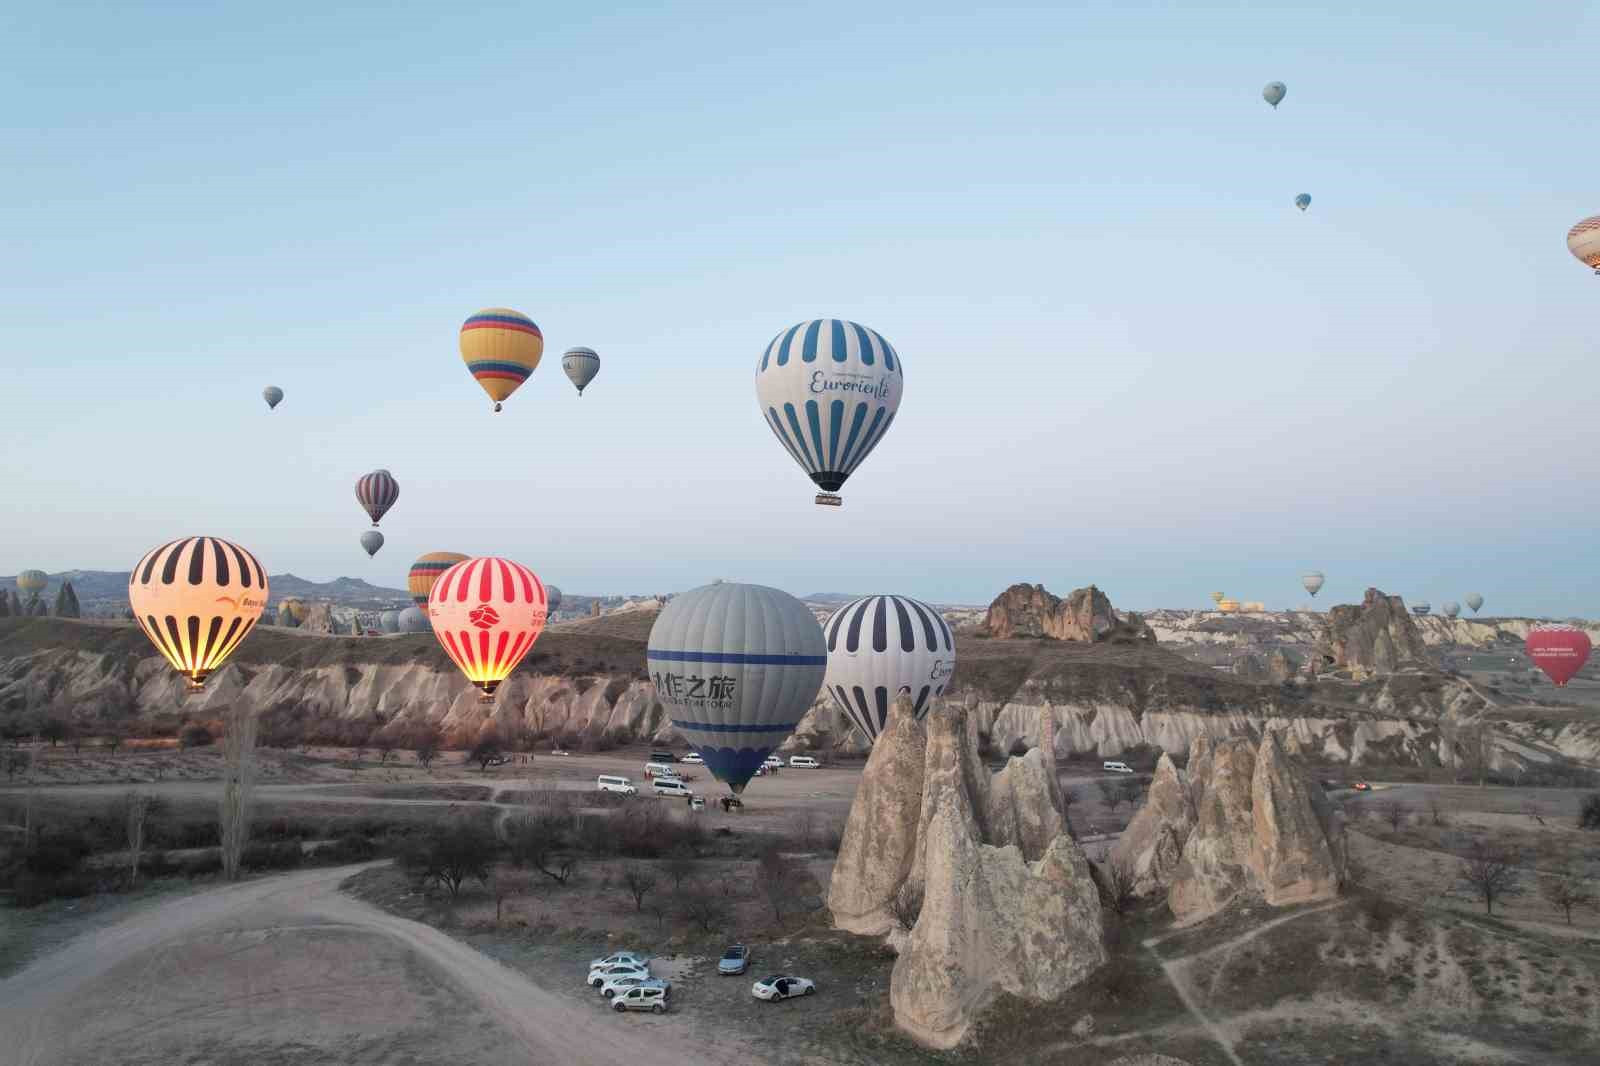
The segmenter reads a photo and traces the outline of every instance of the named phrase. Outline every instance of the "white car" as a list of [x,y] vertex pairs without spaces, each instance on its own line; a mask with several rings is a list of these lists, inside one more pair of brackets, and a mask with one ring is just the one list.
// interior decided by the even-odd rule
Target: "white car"
[[596,788],[600,791],[618,793],[626,795],[632,795],[637,794],[637,788],[626,776],[612,775],[598,775]]
[[697,752],[689,752],[682,757],[679,761],[684,763],[693,764],[703,764],[705,759]]
[[668,989],[666,981],[650,981],[619,992],[612,1000],[613,1010],[620,1012],[630,1010],[648,1010],[657,1014],[665,1014],[668,1004]]
[[1103,772],[1131,774],[1135,771],[1125,763],[1118,761],[1107,761],[1103,763]]
[[636,987],[642,984],[656,983],[664,986],[670,996],[670,984],[651,977],[647,974],[643,976],[636,974],[625,974],[613,977],[603,982],[599,990],[601,995],[605,998],[610,999],[626,989]]
[[792,768],[819,768],[820,764],[816,758],[808,755],[794,755],[789,758],[789,766]]
[[622,963],[591,969],[587,982],[592,987],[598,990],[602,988],[608,980],[625,976],[634,976],[642,978],[649,978],[650,974],[647,965]]
[[783,766],[783,760],[777,755],[770,755],[763,761],[763,766],[769,769],[781,769]]
[[650,957],[639,952],[624,950],[613,953],[605,957],[592,960],[590,964],[590,970],[621,963],[628,963],[642,967],[647,966]]
[[553,749],[551,753],[554,756],[559,756],[563,757],[570,756],[571,752],[560,749]]
[[800,996],[809,996],[815,992],[815,983],[809,979],[788,975],[779,974],[758,980],[752,987],[752,994],[758,999],[770,1002]]

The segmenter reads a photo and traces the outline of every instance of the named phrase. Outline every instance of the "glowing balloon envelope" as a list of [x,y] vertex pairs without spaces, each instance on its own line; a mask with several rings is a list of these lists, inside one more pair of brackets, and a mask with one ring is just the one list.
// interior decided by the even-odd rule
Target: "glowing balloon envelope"
[[370,557],[374,556],[384,543],[384,535],[379,531],[375,529],[364,531],[359,538],[362,547]]
[[787,738],[815,700],[827,671],[828,657],[823,633],[807,606],[785,592],[763,586],[726,582],[697,588],[673,597],[655,621],[647,644],[647,666],[656,690],[677,730],[703,758],[709,771],[739,794],[769,754]]
[[1600,215],[1584,219],[1572,227],[1567,236],[1567,245],[1572,255],[1593,270],[1596,274],[1600,274]]
[[389,471],[381,469],[362,476],[356,484],[356,495],[359,503],[372,520],[375,527],[398,499],[399,491],[398,484]]
[[471,558],[463,553],[438,551],[424,554],[413,563],[408,575],[407,586],[414,604],[421,610],[426,611],[429,593],[440,576],[453,565]]
[[215,537],[191,537],[170,542],[147,553],[131,571],[128,590],[131,607],[140,627],[169,663],[188,679],[191,690],[199,690],[208,676],[224,663],[256,624],[269,597],[267,574],[252,554],[234,543]]
[[576,388],[581,396],[585,387],[591,382],[600,370],[600,360],[597,353],[586,347],[574,347],[563,353],[562,366],[566,375]]
[[1285,84],[1277,81],[1268,83],[1262,90],[1262,96],[1275,110],[1286,95],[1287,90]]
[[1471,593],[1465,599],[1466,605],[1476,614],[1482,608],[1485,599],[1480,595],[1476,593]]
[[467,679],[481,690],[483,701],[491,700],[496,689],[526,655],[544,628],[549,608],[543,584],[531,570],[516,562],[494,557],[478,557],[460,562],[447,569],[429,591],[429,619],[437,639]]
[[1591,651],[1591,640],[1584,631],[1574,626],[1559,624],[1537,626],[1526,639],[1525,646],[1529,658],[1559,687],[1564,687],[1582,669]]
[[1312,197],[1308,194],[1302,193],[1295,197],[1294,205],[1303,212],[1307,210],[1312,201]]
[[1310,595],[1315,597],[1326,581],[1322,572],[1313,570],[1304,574],[1302,578],[1302,585]]
[[526,314],[507,308],[488,308],[473,314],[461,326],[459,342],[460,354],[470,373],[494,402],[494,411],[500,411],[504,401],[522,385],[539,365],[543,350],[543,336],[538,326]]
[[789,454],[823,491],[815,498],[818,504],[837,506],[841,503],[837,491],[885,436],[894,420],[903,393],[903,367],[899,356],[880,334],[856,323],[835,319],[820,319],[798,324],[779,334],[769,345],[759,363],[755,384],[762,417]]
[[824,626],[828,659],[824,685],[834,702],[871,744],[885,726],[890,705],[899,692],[908,691],[917,720],[926,716],[934,698],[942,695],[954,669],[956,658],[953,635],[947,623],[934,608],[917,600],[896,594],[862,597],[839,608]]

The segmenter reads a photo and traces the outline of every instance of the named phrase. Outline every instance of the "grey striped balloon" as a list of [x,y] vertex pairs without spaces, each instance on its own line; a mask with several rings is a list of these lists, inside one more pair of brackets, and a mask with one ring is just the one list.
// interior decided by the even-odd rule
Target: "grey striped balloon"
[[895,595],[877,595],[855,599],[834,613],[824,627],[828,650],[828,665],[824,686],[836,704],[870,742],[875,742],[885,725],[890,704],[901,690],[909,692],[916,718],[925,717],[934,697],[944,694],[956,662],[953,634],[948,624],[933,607],[912,598]]

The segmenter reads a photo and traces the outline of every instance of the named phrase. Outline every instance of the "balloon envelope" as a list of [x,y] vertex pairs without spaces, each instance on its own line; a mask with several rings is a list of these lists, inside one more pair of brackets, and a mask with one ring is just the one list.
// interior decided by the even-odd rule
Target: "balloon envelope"
[[1447,618],[1454,619],[1460,614],[1460,604],[1454,601],[1447,601],[1441,606],[1441,611]]
[[1419,601],[1414,604],[1412,609],[1414,614],[1420,616],[1428,615],[1431,611],[1431,607],[1428,601]]
[[1309,571],[1303,575],[1302,583],[1307,592],[1314,597],[1326,581],[1322,571]]
[[1286,95],[1286,87],[1283,82],[1274,81],[1267,84],[1262,91],[1262,97],[1275,109]]
[[1600,275],[1600,215],[1584,219],[1572,227],[1567,236],[1567,245],[1572,255]]
[[1563,687],[1581,670],[1591,652],[1591,640],[1584,631],[1570,625],[1543,625],[1534,629],[1525,640],[1525,647],[1529,658],[1559,687]]
[[19,591],[30,595],[35,595],[43,591],[48,586],[48,576],[42,571],[35,569],[28,569],[20,572],[16,578],[16,584]]
[[360,543],[362,547],[370,557],[374,556],[384,543],[384,536],[380,531],[373,529],[362,532],[360,536]]
[[1484,598],[1480,594],[1473,593],[1468,595],[1465,599],[1467,606],[1476,614],[1481,608],[1484,602]]
[[541,360],[544,342],[541,330],[526,314],[507,308],[487,308],[472,315],[461,326],[459,342],[461,356],[470,373],[495,403],[495,410],[531,376]]
[[1220,591],[1215,591],[1210,594],[1214,604],[1219,604],[1226,598],[1224,593]]
[[839,608],[824,625],[828,662],[823,684],[837,706],[872,744],[885,726],[890,705],[901,690],[908,690],[916,719],[925,717],[935,697],[942,695],[954,669],[956,658],[953,635],[947,623],[933,607],[909,597],[882,595],[859,598]]
[[1296,196],[1294,203],[1300,210],[1304,211],[1310,206],[1312,199],[1309,194],[1302,193]]
[[805,604],[782,591],[764,586],[726,582],[693,589],[672,598],[655,621],[647,644],[647,669],[676,729],[703,758],[709,770],[738,794],[768,755],[788,737],[818,695],[827,669],[827,649],[821,629]]
[[379,628],[384,633],[391,634],[399,632],[399,612],[395,610],[382,611],[379,617]]
[[594,379],[600,368],[600,360],[595,350],[585,347],[574,347],[563,353],[562,366],[566,375],[575,386],[581,396],[584,388]]
[[401,632],[409,634],[427,632],[430,628],[427,616],[422,609],[414,606],[401,611],[399,617],[399,627]]
[[267,574],[252,554],[232,542],[212,537],[187,537],[149,551],[130,572],[129,601],[141,629],[173,667],[188,678],[191,689],[200,689],[207,677],[229,657],[256,624],[269,596]]
[[461,553],[438,551],[424,554],[413,563],[408,575],[407,586],[413,602],[419,609],[426,611],[429,594],[434,584],[443,573],[456,563],[464,561],[471,557]]
[[380,469],[362,476],[356,484],[356,494],[358,501],[376,526],[398,499],[399,491],[398,484],[389,471]]
[[270,409],[274,409],[284,399],[284,393],[282,389],[275,386],[269,386],[263,389],[262,395]]
[[429,594],[429,619],[439,643],[471,683],[479,688],[487,700],[528,652],[544,628],[548,610],[544,585],[529,568],[512,561],[494,557],[479,557],[457,563],[442,574]]
[[898,354],[878,333],[855,323],[833,318],[799,323],[780,333],[769,345],[759,362],[755,389],[762,416],[783,447],[825,494],[835,493],[881,441],[893,423],[903,393],[903,368]]

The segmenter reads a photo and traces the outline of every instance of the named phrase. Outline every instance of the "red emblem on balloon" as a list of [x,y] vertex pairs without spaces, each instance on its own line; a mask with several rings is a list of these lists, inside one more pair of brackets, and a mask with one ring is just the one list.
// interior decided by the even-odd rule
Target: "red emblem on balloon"
[[1582,669],[1591,651],[1591,641],[1585,632],[1570,626],[1541,626],[1530,633],[1526,641],[1526,650],[1530,659],[1549,676],[1556,686],[1563,687]]
[[480,629],[490,628],[498,624],[500,620],[498,613],[489,604],[482,604],[469,613],[469,620],[472,625]]

